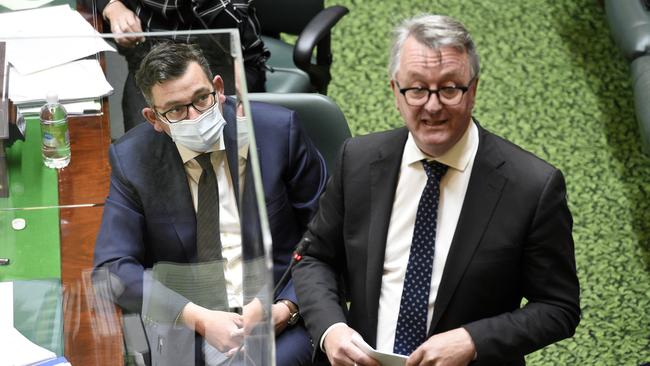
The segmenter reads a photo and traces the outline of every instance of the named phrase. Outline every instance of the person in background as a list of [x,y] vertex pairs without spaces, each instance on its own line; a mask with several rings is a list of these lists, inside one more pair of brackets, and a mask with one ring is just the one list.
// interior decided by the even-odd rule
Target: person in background
[[[263,316],[260,301],[245,302],[243,295],[243,263],[255,248],[243,246],[259,229],[252,176],[246,144],[239,147],[235,99],[224,96],[224,84],[219,74],[213,77],[206,59],[197,46],[183,43],[163,43],[155,46],[144,58],[135,78],[149,104],[142,111],[148,123],[137,126],[111,145],[109,151],[111,170],[110,187],[94,252],[94,269],[109,271],[117,303],[128,313],[139,313],[150,302],[157,302],[156,318],[173,325],[168,329],[157,324],[147,329],[159,333],[155,336],[147,334],[155,364],[169,365],[212,364],[227,362],[240,346],[245,328]],[[314,213],[327,176],[324,160],[301,128],[295,112],[276,106],[260,103],[250,103],[269,224],[273,243],[273,276],[276,284],[288,267],[292,253]],[[312,348],[309,337],[300,319],[293,285],[290,280],[278,293],[270,310],[276,336],[276,364],[281,365],[300,365],[309,361]],[[144,274],[159,265],[184,264],[178,275],[190,275],[215,262],[224,267],[208,275],[216,280],[210,286],[197,282],[184,283],[180,289],[156,285],[155,281],[143,282]],[[190,333],[189,345],[198,347],[194,353],[183,347],[178,332]],[[216,293],[195,293],[194,288],[202,288]],[[154,312],[143,315],[146,326]],[[223,282],[225,294],[217,292]],[[172,282],[181,282],[179,278],[171,276]]]
[[[200,0],[196,1],[182,0],[172,2],[161,0],[97,0],[97,9],[109,26],[110,32],[116,35],[137,32],[177,31],[234,28],[239,30],[247,84],[249,92],[265,92],[265,62],[270,55],[261,38],[261,30],[255,11],[253,0],[228,0],[218,1]],[[144,121],[140,112],[147,104],[135,83],[134,75],[144,57],[151,48],[151,42],[142,37],[124,35],[115,39],[119,51],[127,60],[129,73],[125,82],[122,104],[125,127],[125,132]],[[208,36],[201,36],[203,49],[214,74],[220,75],[225,79],[226,95],[234,94],[233,67],[219,43],[225,42],[215,35],[216,40],[210,41]],[[179,42],[187,41],[186,36],[172,37]]]
[[405,365],[524,365],[524,355],[573,335],[580,319],[579,290],[572,235],[572,217],[567,204],[565,181],[561,172],[545,161],[485,129],[473,115],[480,73],[479,57],[468,30],[459,22],[447,16],[425,14],[404,21],[395,31],[389,66],[390,87],[406,127],[353,138],[343,145],[338,164],[319,203],[319,209],[305,236],[313,242],[292,273],[301,311],[316,348],[315,361],[335,365],[378,365],[363,349],[363,341],[383,352],[409,356]]

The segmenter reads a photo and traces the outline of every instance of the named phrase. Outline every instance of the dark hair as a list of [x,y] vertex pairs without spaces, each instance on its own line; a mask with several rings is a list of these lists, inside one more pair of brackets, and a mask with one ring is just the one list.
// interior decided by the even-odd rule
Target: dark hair
[[151,91],[154,85],[181,77],[186,71],[188,66],[192,61],[199,64],[210,81],[213,77],[209,65],[200,48],[193,44],[166,42],[155,44],[143,59],[135,75],[136,84],[139,87],[150,106],[153,106],[152,96]]

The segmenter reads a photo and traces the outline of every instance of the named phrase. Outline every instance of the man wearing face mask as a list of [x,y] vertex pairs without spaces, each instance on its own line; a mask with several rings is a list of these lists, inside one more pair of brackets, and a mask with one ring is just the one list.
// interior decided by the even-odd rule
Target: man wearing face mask
[[[125,312],[144,313],[148,294],[159,291],[160,308],[173,328],[196,333],[196,340],[190,339],[190,349],[183,348],[177,339],[155,338],[147,334],[153,364],[219,364],[238,352],[248,317],[261,316],[262,308],[258,300],[243,303],[242,269],[244,257],[241,243],[246,233],[241,231],[256,224],[246,221],[246,188],[253,183],[248,161],[248,148],[240,146],[245,136],[238,129],[235,100],[224,95],[224,85],[220,75],[212,76],[207,61],[198,47],[186,44],[164,43],[154,47],[144,59],[136,75],[136,80],[149,105],[141,112],[149,123],[139,125],[110,146],[109,154],[112,171],[110,188],[95,249],[94,268],[109,271],[116,301]],[[278,281],[289,264],[292,252],[316,209],[317,200],[324,188],[326,176],[324,160],[299,126],[295,112],[280,107],[252,102],[251,109],[254,123],[262,181],[273,244],[274,282]],[[147,280],[147,271],[163,263],[200,265],[214,261],[224,263],[221,272],[213,275],[225,283],[225,302],[205,304],[166,286],[161,290],[152,289]],[[293,285],[289,282],[274,300],[270,313],[276,334],[276,365],[302,364],[309,361],[312,349],[309,338],[299,317]],[[219,223],[216,236],[207,235],[206,227],[215,221]],[[212,196],[205,193],[208,179],[217,187]],[[213,210],[207,221],[203,220],[210,205]],[[195,271],[197,267],[188,267],[184,272]],[[190,282],[189,288],[200,286]]]

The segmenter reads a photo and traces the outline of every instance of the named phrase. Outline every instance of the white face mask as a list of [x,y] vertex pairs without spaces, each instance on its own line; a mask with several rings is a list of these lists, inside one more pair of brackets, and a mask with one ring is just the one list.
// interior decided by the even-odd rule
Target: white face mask
[[170,123],[161,118],[161,119],[170,129],[170,133],[173,141],[180,144],[193,151],[202,153],[206,152],[217,142],[221,135],[226,122],[218,108],[219,103],[215,103],[213,107],[200,115],[196,119],[190,120],[185,120],[174,123]]

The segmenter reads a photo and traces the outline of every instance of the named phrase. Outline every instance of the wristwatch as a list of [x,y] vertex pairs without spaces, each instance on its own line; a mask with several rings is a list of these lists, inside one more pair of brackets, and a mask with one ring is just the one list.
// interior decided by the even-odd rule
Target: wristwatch
[[283,299],[278,301],[278,303],[282,303],[287,306],[290,312],[290,316],[288,322],[286,323],[290,326],[295,325],[298,321],[300,317],[299,310],[297,306],[297,305],[290,301],[285,299]]

